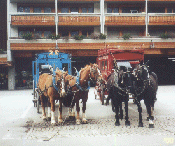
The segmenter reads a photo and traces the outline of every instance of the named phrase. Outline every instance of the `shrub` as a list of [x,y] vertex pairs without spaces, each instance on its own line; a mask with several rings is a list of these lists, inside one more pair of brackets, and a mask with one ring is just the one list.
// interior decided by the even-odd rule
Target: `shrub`
[[79,36],[80,35],[75,35],[74,38],[76,40],[83,40],[84,36],[83,35]]
[[59,34],[57,35],[50,35],[49,38],[53,40],[56,39],[60,39],[60,35]]
[[27,33],[23,35],[23,39],[28,40],[32,40],[33,38],[32,33]]
[[130,34],[128,32],[127,34],[125,34],[121,37],[125,40],[129,40],[128,39],[132,38]]
[[101,33],[100,32],[99,39],[106,39],[106,35]]

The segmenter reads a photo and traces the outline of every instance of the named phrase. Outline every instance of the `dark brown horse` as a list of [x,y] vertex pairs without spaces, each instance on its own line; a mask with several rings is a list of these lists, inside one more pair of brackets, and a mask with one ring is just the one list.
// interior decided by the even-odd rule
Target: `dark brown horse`
[[[69,96],[73,96],[71,106],[71,108],[72,110],[75,105],[76,102],[76,108],[77,114],[76,119],[76,123],[79,124],[81,123],[80,118],[79,112],[80,114],[79,100],[82,99],[83,106],[82,109],[83,113],[82,114],[82,123],[87,123],[86,116],[85,117],[86,104],[88,97],[89,88],[90,88],[89,82],[92,81],[94,82],[99,81],[103,81],[102,78],[102,76],[99,69],[97,64],[89,64],[91,65],[86,65],[85,67],[81,69],[77,76],[78,77],[73,77],[68,75],[67,77],[66,75],[66,81],[67,79],[68,83],[67,87],[70,94],[67,95]],[[71,116],[75,116],[74,112]]]
[[[48,106],[48,118],[51,118],[51,124],[55,125],[56,124],[55,117],[55,100],[59,100],[65,96],[65,77],[68,75],[67,72],[64,72],[58,69],[57,70],[55,73],[55,75],[46,73],[40,75],[38,85],[38,90],[40,98],[42,108],[43,120],[47,119],[46,118],[45,106]],[[62,122],[62,115],[61,115],[59,116],[58,117],[58,122]]]

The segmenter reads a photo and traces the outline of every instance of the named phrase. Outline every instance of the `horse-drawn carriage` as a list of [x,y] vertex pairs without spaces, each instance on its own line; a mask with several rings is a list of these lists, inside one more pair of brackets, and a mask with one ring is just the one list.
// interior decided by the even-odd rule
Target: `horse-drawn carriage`
[[123,114],[122,103],[125,102],[125,125],[131,125],[128,116],[128,102],[131,97],[133,98],[138,107],[139,117],[139,127],[143,127],[142,116],[142,108],[140,102],[142,99],[146,105],[149,123],[150,128],[154,127],[154,122],[153,124],[154,117],[153,115],[154,103],[156,100],[156,95],[158,87],[158,81],[157,77],[155,73],[150,71],[148,66],[144,62],[144,50],[140,48],[139,49],[133,48],[135,49],[128,49],[108,48],[99,50],[98,53],[97,63],[102,73],[103,79],[105,80],[105,84],[99,84],[99,88],[98,86],[101,101],[104,105],[104,96],[105,92],[108,95],[106,103],[108,104],[110,98],[111,99],[112,109],[116,114],[116,120],[115,125],[118,126],[120,125],[119,118],[123,119]]
[[[97,63],[101,71],[103,77],[106,82],[107,82],[108,77],[114,72],[115,64],[119,66],[125,65],[124,66],[130,65],[127,67],[132,68],[134,68],[136,65],[141,63],[144,59],[144,50],[142,49],[121,49],[113,47],[107,47],[104,49],[102,49],[98,51],[98,54]],[[108,94],[105,89],[104,86],[100,86],[98,89],[99,95],[100,95],[100,99],[102,103],[102,106],[104,103],[105,95],[107,95]]]
[[37,107],[37,111],[39,114],[39,101],[40,103],[39,95],[37,90],[37,86],[39,78],[40,75],[44,73],[49,73],[54,75],[55,72],[58,67],[61,71],[62,70],[68,71],[69,74],[71,74],[71,55],[69,54],[64,53],[56,51],[55,52],[51,51],[50,52],[40,53],[42,54],[37,54],[36,57],[35,61],[32,62],[32,66],[33,82],[33,91],[34,99],[33,97],[34,107]]

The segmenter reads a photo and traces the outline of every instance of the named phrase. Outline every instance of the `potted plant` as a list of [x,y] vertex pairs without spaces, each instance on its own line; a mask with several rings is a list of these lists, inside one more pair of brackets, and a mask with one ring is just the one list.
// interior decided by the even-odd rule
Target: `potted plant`
[[76,40],[83,40],[84,36],[83,35],[79,36],[80,35],[75,35],[74,38]]
[[125,40],[129,40],[128,39],[132,38],[130,34],[128,32],[127,34],[125,34],[121,37]]
[[32,33],[27,33],[23,35],[23,39],[28,40],[32,40],[33,38]]
[[101,33],[100,32],[99,39],[106,39],[106,35]]

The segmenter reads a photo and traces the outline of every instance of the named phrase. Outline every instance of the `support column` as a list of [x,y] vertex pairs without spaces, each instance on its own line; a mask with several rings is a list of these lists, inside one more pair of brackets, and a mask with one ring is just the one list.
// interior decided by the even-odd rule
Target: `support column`
[[145,23],[146,21],[146,36],[148,36],[148,14],[147,9],[148,11],[147,4],[147,0],[146,0],[145,4],[146,2],[145,6],[146,16],[145,21],[146,19]]
[[15,66],[11,66],[13,67],[9,67],[8,70],[8,90],[14,90],[15,88]]
[[100,0],[100,8],[101,18],[100,16],[101,20],[100,18],[101,22],[101,29],[100,31],[103,35],[104,33],[104,16],[105,18],[104,13],[104,0]]

